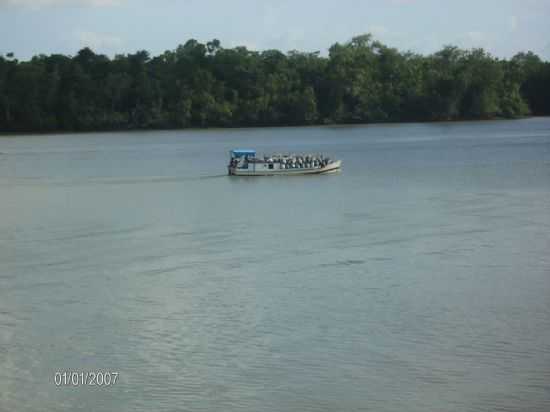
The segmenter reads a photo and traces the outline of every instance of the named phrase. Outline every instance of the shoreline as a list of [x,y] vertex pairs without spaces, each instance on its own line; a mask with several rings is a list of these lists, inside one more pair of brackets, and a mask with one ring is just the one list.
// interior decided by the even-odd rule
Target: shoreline
[[200,127],[178,128],[156,128],[146,129],[140,128],[101,130],[96,130],[68,131],[64,130],[56,131],[48,131],[8,132],[0,131],[0,138],[11,138],[21,136],[77,135],[96,134],[103,134],[110,133],[114,134],[121,133],[170,132],[187,132],[185,131],[198,132],[244,130],[256,129],[303,128],[341,128],[375,126],[421,125],[442,124],[471,123],[506,122],[506,121],[529,120],[550,118],[550,115],[537,115],[535,116],[529,116],[512,118],[472,119],[436,120],[428,121],[379,122],[367,123],[340,123],[296,125],[245,126],[225,127]]

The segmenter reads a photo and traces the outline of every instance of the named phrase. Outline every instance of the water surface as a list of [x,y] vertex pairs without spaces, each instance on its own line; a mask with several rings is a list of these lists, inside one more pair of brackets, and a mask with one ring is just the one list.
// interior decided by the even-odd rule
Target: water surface
[[[103,133],[0,137],[0,411],[113,411],[333,411],[337,410],[410,411],[545,411],[550,401],[550,118],[513,121],[168,132]],[[326,153],[345,162],[342,173],[326,176],[239,178],[225,176],[228,150],[238,147],[263,151]],[[55,387],[55,371],[119,371],[118,383],[111,388]]]

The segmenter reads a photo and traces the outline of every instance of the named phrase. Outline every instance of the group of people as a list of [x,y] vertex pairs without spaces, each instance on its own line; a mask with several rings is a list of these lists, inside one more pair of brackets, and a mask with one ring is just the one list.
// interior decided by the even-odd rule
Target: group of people
[[289,156],[284,156],[264,157],[264,162],[269,164],[280,163],[282,169],[301,168],[320,168],[325,166],[330,163],[330,159],[323,156],[303,155],[293,155]]
[[280,164],[280,168],[283,169],[321,168],[327,166],[331,161],[331,159],[322,155],[314,156],[316,155],[278,155],[270,157],[266,156],[262,159],[246,156],[242,160],[241,165],[238,158],[232,158],[230,162],[230,167],[239,167],[247,169],[249,163],[264,163],[270,165]]

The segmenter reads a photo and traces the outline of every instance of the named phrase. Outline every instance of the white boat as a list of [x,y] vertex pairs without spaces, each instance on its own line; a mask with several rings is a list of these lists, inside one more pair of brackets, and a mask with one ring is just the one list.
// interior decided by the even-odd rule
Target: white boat
[[341,161],[328,158],[321,155],[278,155],[266,156],[260,158],[256,156],[256,151],[247,149],[235,149],[230,152],[230,161],[228,167],[228,174],[232,176],[256,176],[289,175],[320,174],[335,172],[341,169]]

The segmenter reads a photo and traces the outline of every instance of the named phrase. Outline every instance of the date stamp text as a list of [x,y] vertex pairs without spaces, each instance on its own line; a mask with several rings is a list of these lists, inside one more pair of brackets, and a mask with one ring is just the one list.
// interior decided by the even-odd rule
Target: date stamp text
[[106,372],[100,371],[76,372],[78,371],[59,371],[54,374],[54,384],[59,387],[66,386],[89,386],[108,387],[116,384],[120,373],[110,371]]

